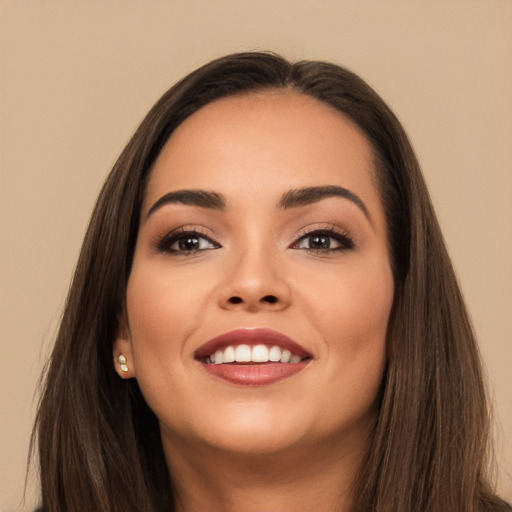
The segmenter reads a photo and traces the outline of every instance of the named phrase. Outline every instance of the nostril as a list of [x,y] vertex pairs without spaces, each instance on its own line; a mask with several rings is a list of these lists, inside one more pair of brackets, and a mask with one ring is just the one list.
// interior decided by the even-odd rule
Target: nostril
[[[259,301],[260,303],[275,304],[279,302],[279,299],[274,295],[264,295]],[[238,296],[233,296],[228,299],[229,304],[235,305],[238,304],[244,303],[244,299],[242,297]]]

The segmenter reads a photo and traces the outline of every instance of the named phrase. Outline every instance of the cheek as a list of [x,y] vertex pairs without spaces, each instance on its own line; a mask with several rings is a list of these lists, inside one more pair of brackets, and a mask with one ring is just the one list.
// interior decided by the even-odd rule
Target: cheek
[[140,266],[134,265],[128,284],[127,293],[127,307],[132,347],[138,366],[151,359],[153,363],[160,361],[171,352],[175,353],[184,349],[184,342],[197,324],[203,310],[205,301],[211,294],[211,286],[200,272],[181,272],[171,271],[165,263],[156,262],[152,265]]
[[210,290],[211,286],[198,271],[192,272],[181,272],[171,271],[164,260],[138,265],[136,260],[129,279],[127,290],[127,308],[132,355],[136,378],[139,386],[149,406],[160,419],[165,418],[169,421],[170,411],[181,411],[183,404],[179,397],[189,396],[190,390],[186,390],[187,370],[182,362],[190,360],[191,346],[187,342],[201,321],[205,301],[211,294]]
[[310,312],[310,321],[318,325],[323,341],[327,364],[326,375],[326,389],[330,389],[335,396],[343,397],[353,410],[355,417],[373,404],[378,393],[386,363],[386,342],[387,328],[394,295],[394,285],[390,268],[379,263],[375,265],[351,266],[349,272],[330,273],[330,280],[324,278],[322,287],[311,285],[309,288],[311,301],[315,306]]
[[394,294],[394,286],[392,274],[386,258],[377,257],[369,261],[358,261],[354,258],[356,264],[349,264],[334,271],[328,267],[323,271],[304,275],[302,280],[303,290],[303,299],[313,305],[311,320],[322,329],[327,339],[334,340],[338,339],[344,346],[343,339],[354,350],[363,349],[365,345],[384,341]]

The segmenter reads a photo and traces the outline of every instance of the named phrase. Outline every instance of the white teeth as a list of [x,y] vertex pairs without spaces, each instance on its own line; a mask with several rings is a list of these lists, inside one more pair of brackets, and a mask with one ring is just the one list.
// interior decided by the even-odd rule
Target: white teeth
[[222,350],[219,350],[215,352],[214,357],[214,364],[221,364],[224,362],[223,355],[224,355]]
[[276,346],[272,346],[270,350],[269,351],[269,360],[273,362],[277,362],[280,361],[282,352],[280,347]]
[[251,362],[251,348],[247,345],[238,345],[235,350],[235,358],[236,362]]
[[269,358],[269,353],[268,348],[264,345],[257,345],[253,347],[252,352],[252,356],[251,358],[252,362],[268,362]]
[[229,345],[224,351],[223,358],[223,362],[226,363],[231,363],[235,361],[235,351],[233,347]]
[[291,353],[289,350],[285,349],[283,351],[282,349],[282,354],[280,359],[281,363],[286,363],[290,362],[291,354]]
[[238,362],[240,363],[245,362],[264,363],[269,362],[276,362],[296,364],[302,361],[302,357],[298,355],[293,354],[288,350],[275,345],[270,347],[262,344],[256,345],[252,347],[248,345],[243,344],[236,346],[229,346],[222,350],[218,350],[207,358],[207,362],[211,364],[218,364]]

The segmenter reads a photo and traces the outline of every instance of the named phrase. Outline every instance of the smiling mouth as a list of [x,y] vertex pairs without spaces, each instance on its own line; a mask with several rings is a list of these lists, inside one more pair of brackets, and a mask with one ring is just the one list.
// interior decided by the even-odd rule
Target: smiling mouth
[[276,345],[257,344],[252,347],[246,344],[240,344],[238,345],[230,345],[222,349],[217,350],[203,360],[204,363],[217,365],[222,364],[258,364],[273,363],[296,364],[310,358],[293,353],[289,350]]
[[288,337],[271,329],[261,328],[242,328],[219,335],[210,340],[197,349],[194,356],[204,370],[213,377],[220,379],[231,384],[242,386],[264,386],[280,382],[301,372],[308,366],[314,357],[306,349]]

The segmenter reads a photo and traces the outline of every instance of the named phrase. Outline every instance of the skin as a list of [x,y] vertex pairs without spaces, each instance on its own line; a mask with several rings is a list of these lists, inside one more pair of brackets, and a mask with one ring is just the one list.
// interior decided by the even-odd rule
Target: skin
[[[163,445],[177,495],[177,506],[180,511],[236,512],[319,511],[339,510],[340,501],[350,510],[350,486],[359,465],[376,412],[375,404],[386,363],[386,331],[393,299],[394,287],[387,247],[385,218],[375,181],[371,147],[358,128],[338,112],[310,97],[284,90],[233,97],[211,103],[188,118],[172,135],[154,165],[145,196],[132,271],[128,282],[126,310],[114,348],[115,361],[121,352],[127,359],[128,372],[115,367],[122,378],[136,378],[145,398],[160,421]],[[302,372],[267,386],[240,386],[212,377],[194,357],[195,350],[210,339],[233,329],[266,327],[287,335],[313,355]],[[330,185],[344,187],[362,199],[368,214],[350,198],[326,197],[313,203],[287,209],[277,207],[282,195],[292,189]],[[227,198],[224,211],[177,203],[161,205],[148,216],[149,209],[166,193],[186,189],[213,191]],[[306,232],[320,229],[352,238],[351,248],[342,237],[345,250],[330,252],[312,247]],[[200,232],[202,251],[176,251],[179,241],[162,248],[161,239],[182,227]],[[328,241],[335,248],[341,244],[331,237]]]

